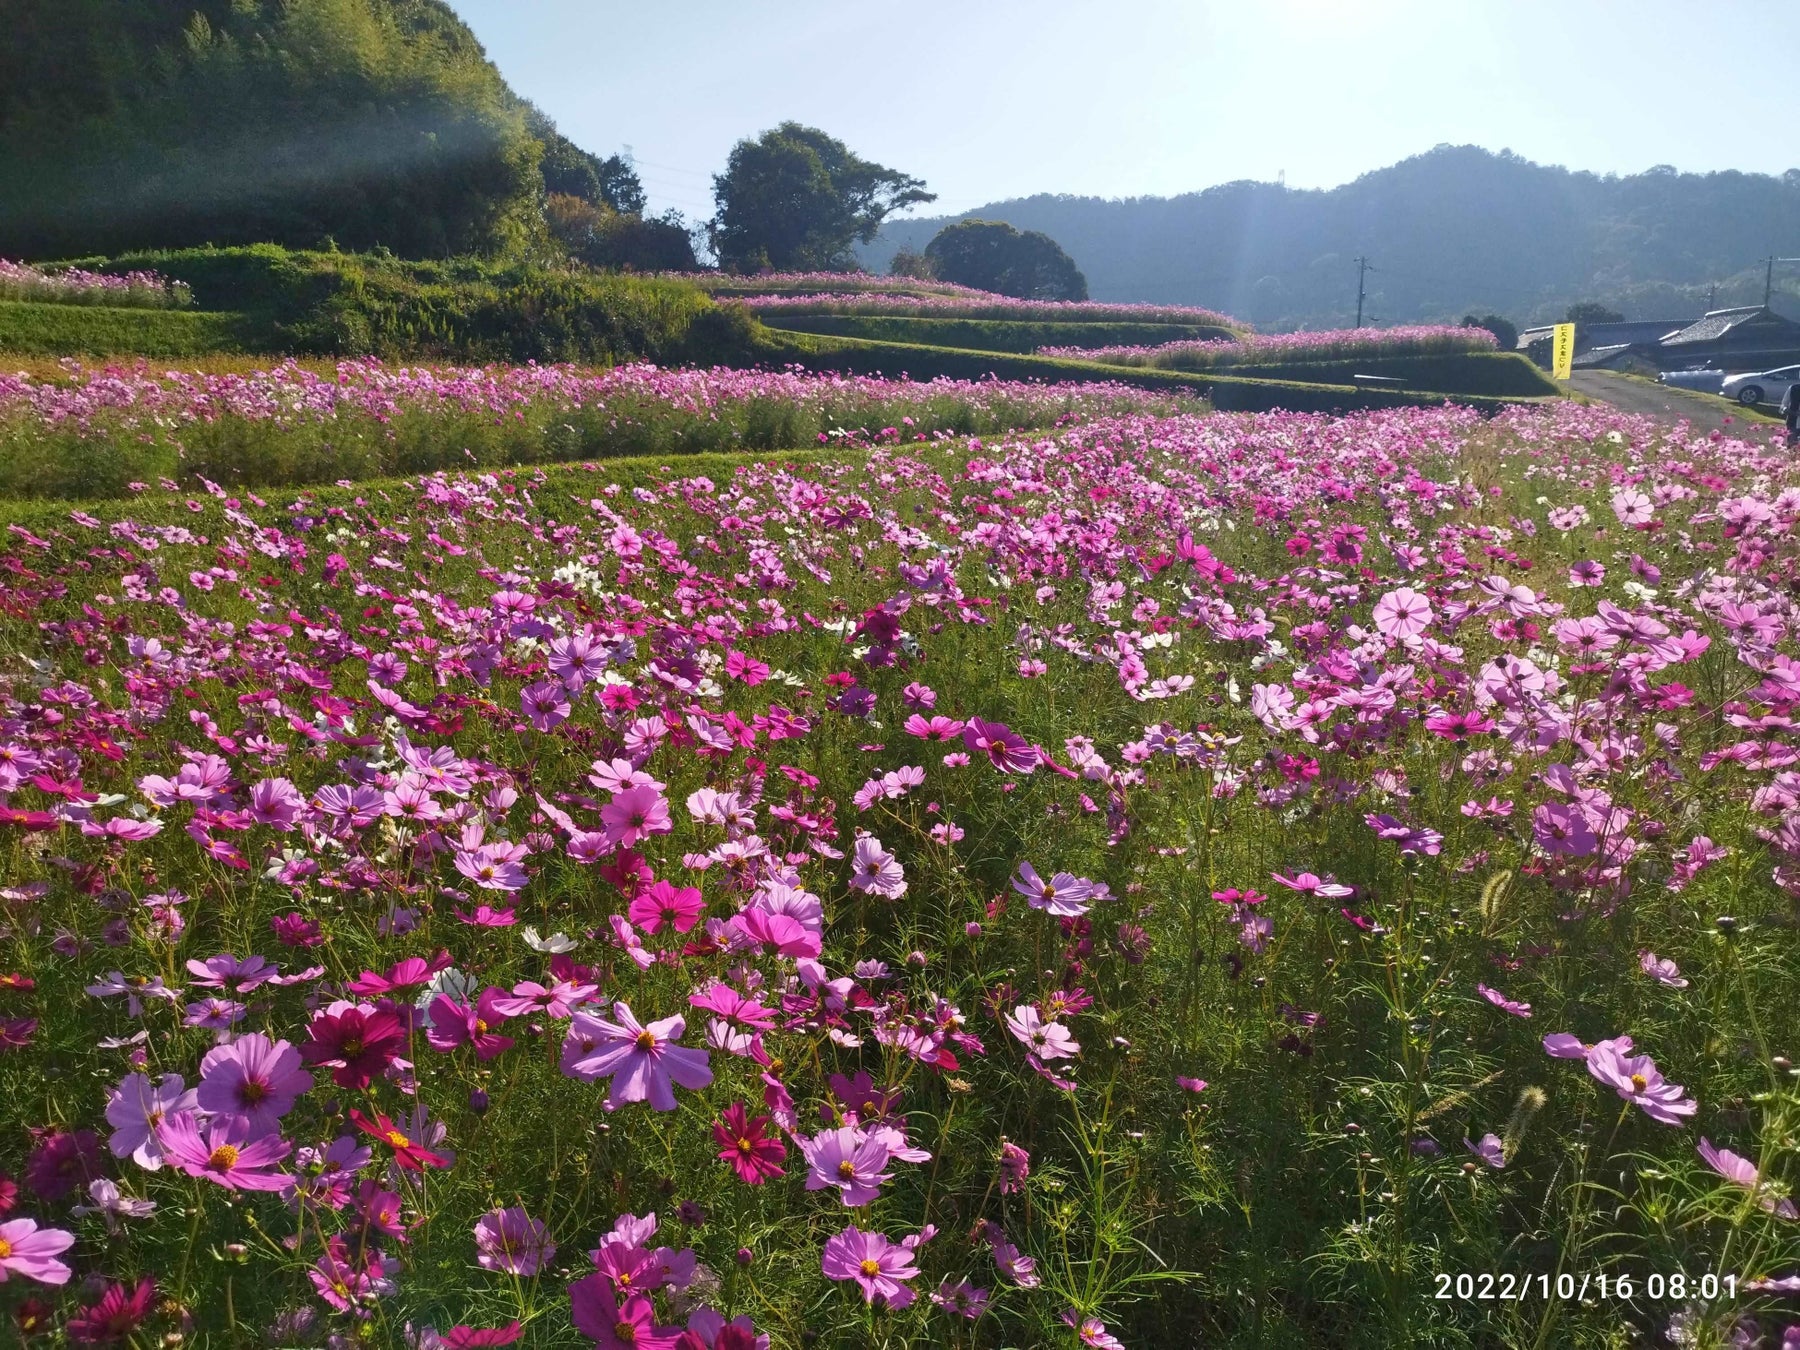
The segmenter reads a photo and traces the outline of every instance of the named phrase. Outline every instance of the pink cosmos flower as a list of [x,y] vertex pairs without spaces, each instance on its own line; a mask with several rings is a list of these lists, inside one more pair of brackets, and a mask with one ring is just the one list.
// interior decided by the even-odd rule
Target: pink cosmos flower
[[615,1022],[580,1011],[574,1016],[562,1050],[562,1072],[589,1082],[612,1077],[607,1104],[611,1109],[628,1102],[648,1101],[655,1110],[673,1110],[677,1106],[671,1083],[695,1092],[709,1085],[713,1078],[706,1051],[675,1045],[685,1030],[685,1020],[680,1014],[642,1026],[626,1003],[614,1002]]
[[985,721],[979,718],[970,718],[962,731],[964,744],[968,751],[986,753],[994,766],[1002,771],[1029,774],[1039,765],[1039,752],[1004,724]]
[[1639,1106],[1652,1120],[1665,1125],[1678,1126],[1697,1112],[1698,1102],[1684,1097],[1682,1086],[1666,1082],[1648,1055],[1631,1056],[1614,1043],[1602,1043],[1588,1052],[1587,1063],[1590,1074],[1605,1085],[1613,1087],[1621,1098]]
[[196,1114],[183,1111],[168,1116],[156,1129],[164,1160],[190,1176],[201,1177],[226,1188],[265,1191],[281,1190],[292,1183],[293,1177],[271,1169],[291,1152],[292,1145],[275,1133],[251,1140],[247,1124],[239,1117],[217,1118],[202,1127]]
[[218,1119],[242,1120],[252,1140],[279,1131],[281,1117],[291,1110],[297,1098],[313,1086],[313,1075],[301,1068],[301,1054],[286,1040],[273,1041],[261,1033],[250,1033],[227,1045],[215,1047],[201,1060],[201,1079],[194,1098],[199,1109]]
[[0,1284],[16,1274],[43,1284],[60,1285],[67,1283],[72,1274],[71,1267],[54,1257],[74,1244],[76,1236],[63,1230],[40,1228],[35,1219],[19,1218],[0,1223]]
[[1703,1161],[1725,1179],[1754,1193],[1762,1210],[1787,1220],[1800,1219],[1800,1212],[1792,1200],[1783,1196],[1762,1179],[1755,1163],[1731,1150],[1717,1148],[1703,1135],[1696,1149]]
[[1081,1048],[1073,1039],[1067,1028],[1054,1021],[1045,1022],[1036,1007],[1028,1004],[1021,1004],[1005,1017],[1006,1025],[1013,1035],[1039,1058],[1045,1060],[1077,1057]]
[[1578,809],[1560,802],[1548,802],[1534,808],[1532,819],[1534,837],[1539,846],[1550,854],[1579,857],[1591,855],[1598,850],[1598,841],[1586,818]]
[[821,1266],[823,1275],[833,1280],[854,1281],[860,1286],[868,1303],[883,1299],[887,1307],[898,1309],[910,1306],[917,1294],[903,1282],[917,1277],[921,1272],[914,1263],[914,1251],[902,1244],[894,1243],[883,1234],[863,1231],[852,1225],[827,1240],[822,1251]]
[[1530,1004],[1511,1000],[1500,992],[1482,983],[1477,983],[1476,988],[1481,997],[1494,1006],[1514,1016],[1528,1019],[1532,1016]]
[[1336,882],[1323,880],[1311,872],[1301,872],[1292,877],[1285,876],[1279,873],[1271,873],[1271,878],[1279,884],[1304,894],[1313,894],[1326,898],[1344,898],[1354,894],[1353,888]]
[[1382,596],[1374,608],[1373,618],[1378,631],[1392,640],[1403,643],[1418,637],[1430,623],[1434,612],[1425,596],[1408,587],[1401,587]]
[[805,1186],[806,1190],[837,1189],[845,1206],[858,1207],[869,1203],[878,1197],[881,1185],[892,1179],[892,1174],[885,1170],[890,1159],[890,1152],[884,1139],[851,1125],[823,1131],[812,1139],[800,1141],[800,1148],[810,1167]]
[[1123,1343],[1108,1331],[1105,1324],[1097,1317],[1084,1315],[1074,1308],[1070,1308],[1061,1313],[1062,1322],[1076,1331],[1078,1344],[1091,1350],[1125,1350]]
[[894,856],[886,852],[880,841],[865,834],[856,840],[853,858],[853,871],[849,884],[854,889],[889,899],[897,899],[906,892],[906,883],[901,865]]
[[465,1044],[473,1045],[478,1059],[484,1061],[494,1058],[514,1044],[513,1038],[498,1033],[495,1028],[509,1016],[500,1006],[507,996],[498,986],[485,988],[473,1007],[440,994],[429,1004],[427,1038],[434,1049],[447,1052]]
[[1478,1141],[1472,1142],[1465,1137],[1463,1141],[1466,1149],[1487,1164],[1490,1168],[1499,1169],[1504,1168],[1506,1161],[1503,1141],[1496,1135],[1488,1132]]
[[474,1232],[479,1264],[487,1269],[528,1277],[533,1276],[554,1258],[557,1246],[550,1241],[546,1224],[530,1217],[522,1207],[511,1207],[488,1212],[476,1223]]
[[134,1072],[122,1080],[109,1098],[105,1114],[114,1131],[107,1144],[115,1157],[129,1157],[148,1170],[159,1170],[164,1160],[156,1129],[166,1117],[177,1112],[193,1110],[196,1105],[195,1093],[187,1089],[180,1074],[167,1074],[155,1083],[144,1074]]
[[1079,917],[1088,911],[1094,891],[1094,883],[1065,872],[1057,872],[1048,880],[1043,879],[1029,861],[1021,862],[1012,884],[1014,890],[1025,897],[1029,906],[1059,917]]
[[631,848],[650,835],[669,832],[672,826],[668,802],[657,788],[647,785],[638,785],[622,789],[601,811],[601,819],[609,842],[618,847]]

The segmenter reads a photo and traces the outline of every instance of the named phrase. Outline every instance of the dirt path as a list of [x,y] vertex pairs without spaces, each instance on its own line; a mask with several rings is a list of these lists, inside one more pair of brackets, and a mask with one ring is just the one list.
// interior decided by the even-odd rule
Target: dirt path
[[1779,429],[1779,424],[1754,416],[1746,416],[1721,398],[1665,387],[1602,370],[1575,371],[1569,383],[1573,391],[1628,412],[1672,421],[1685,419],[1699,431],[1719,430],[1740,436],[1755,436],[1763,432]]

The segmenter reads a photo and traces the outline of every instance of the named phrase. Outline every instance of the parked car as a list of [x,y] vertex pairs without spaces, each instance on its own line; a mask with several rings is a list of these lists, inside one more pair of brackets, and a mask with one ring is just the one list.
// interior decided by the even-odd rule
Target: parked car
[[1780,404],[1790,386],[1800,382],[1800,364],[1762,372],[1734,375],[1724,381],[1720,391],[1725,397],[1734,399],[1743,405],[1753,405],[1761,403]]
[[1659,383],[1676,388],[1718,395],[1726,377],[1724,370],[1700,368],[1694,369],[1665,372],[1659,376]]

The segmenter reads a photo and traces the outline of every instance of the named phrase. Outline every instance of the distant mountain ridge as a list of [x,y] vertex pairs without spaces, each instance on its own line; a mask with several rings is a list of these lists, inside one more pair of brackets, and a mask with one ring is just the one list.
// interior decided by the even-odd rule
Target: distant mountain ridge
[[[865,266],[881,271],[899,246],[921,251],[941,226],[965,218],[993,219],[1051,235],[1085,272],[1093,299],[1192,304],[1223,310],[1270,330],[1343,326],[1355,319],[1358,254],[1370,259],[1364,320],[1384,324],[1454,320],[1469,312],[1498,312],[1523,325],[1557,319],[1574,300],[1600,300],[1635,318],[1698,313],[1710,306],[1761,302],[1767,255],[1800,255],[1800,168],[1776,176],[1736,172],[1680,173],[1664,166],[1626,177],[1573,171],[1471,146],[1441,146],[1332,189],[1311,191],[1243,180],[1169,198],[1106,199],[1049,194],[989,204],[954,217],[892,220],[860,254]],[[1800,264],[1777,265],[1778,307],[1800,310]]]

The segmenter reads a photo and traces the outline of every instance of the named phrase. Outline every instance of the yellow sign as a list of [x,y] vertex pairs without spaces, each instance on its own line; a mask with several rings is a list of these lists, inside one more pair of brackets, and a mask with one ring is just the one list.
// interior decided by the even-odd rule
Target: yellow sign
[[1553,325],[1553,350],[1552,373],[1553,378],[1559,380],[1571,379],[1575,340],[1575,326],[1572,322]]

